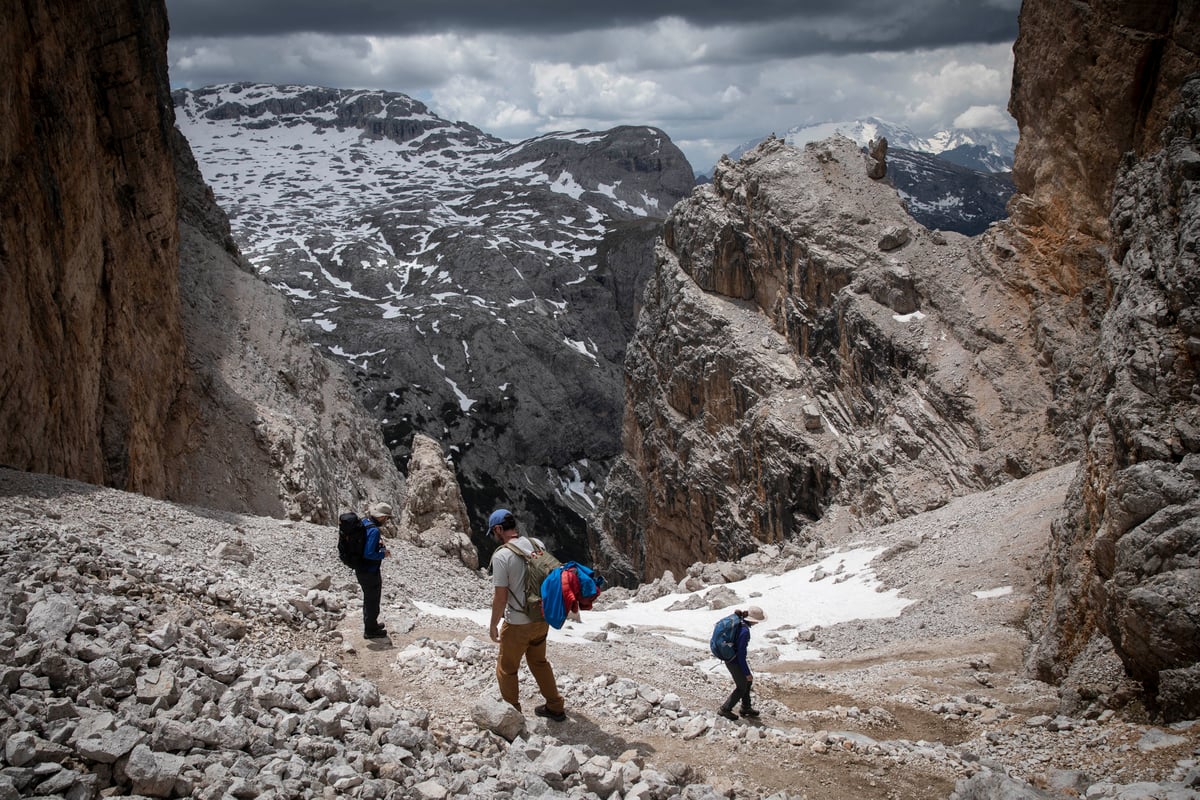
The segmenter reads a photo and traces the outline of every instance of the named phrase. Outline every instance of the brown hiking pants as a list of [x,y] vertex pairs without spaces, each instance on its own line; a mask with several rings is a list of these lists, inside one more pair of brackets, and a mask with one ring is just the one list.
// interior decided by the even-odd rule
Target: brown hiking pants
[[526,624],[512,624],[506,621],[501,628],[499,650],[496,672],[502,698],[520,711],[520,701],[518,671],[523,657],[535,679],[549,711],[555,713],[563,713],[565,704],[558,690],[552,666],[546,657],[547,638],[549,626],[545,621]]

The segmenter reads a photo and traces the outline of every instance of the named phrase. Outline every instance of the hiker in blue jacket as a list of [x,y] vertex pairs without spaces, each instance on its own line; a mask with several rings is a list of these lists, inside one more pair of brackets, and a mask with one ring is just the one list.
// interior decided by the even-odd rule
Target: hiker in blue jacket
[[392,508],[388,503],[378,502],[368,506],[367,515],[362,519],[366,532],[363,566],[356,570],[356,578],[363,592],[363,612],[364,638],[370,639],[386,637],[386,627],[378,622],[382,587],[381,568],[382,559],[390,554],[383,542],[379,527],[389,521],[392,515]]
[[741,717],[748,718],[759,717],[759,712],[752,707],[751,696],[753,676],[747,660],[747,651],[750,638],[750,627],[766,618],[761,607],[752,606],[746,610],[735,612],[741,619],[736,641],[736,656],[725,663],[735,683],[735,688],[726,701],[719,709],[719,715],[735,720],[739,717],[732,712],[736,704],[741,703],[740,713]]

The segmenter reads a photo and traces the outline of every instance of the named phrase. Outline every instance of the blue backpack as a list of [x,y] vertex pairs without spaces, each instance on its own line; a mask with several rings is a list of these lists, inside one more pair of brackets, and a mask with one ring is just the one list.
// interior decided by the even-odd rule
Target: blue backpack
[[738,614],[734,613],[717,621],[710,639],[710,652],[717,658],[723,661],[729,661],[735,658],[737,654],[737,640],[743,620]]

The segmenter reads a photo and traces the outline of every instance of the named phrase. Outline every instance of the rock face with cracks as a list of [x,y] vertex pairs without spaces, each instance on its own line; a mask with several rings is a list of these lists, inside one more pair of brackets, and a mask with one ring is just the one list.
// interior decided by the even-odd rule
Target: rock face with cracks
[[[1014,246],[1029,278],[1043,286],[1052,281],[1089,300],[1095,333],[1085,339],[1090,354],[1064,375],[1073,384],[1085,447],[1079,476],[1056,526],[1046,570],[1044,597],[1035,607],[1033,625],[1042,634],[1030,662],[1041,677],[1065,682],[1075,693],[1093,693],[1091,654],[1113,647],[1129,674],[1143,683],[1150,706],[1170,720],[1200,713],[1200,654],[1195,645],[1198,620],[1195,516],[1199,485],[1195,476],[1199,398],[1196,393],[1196,306],[1200,299],[1196,264],[1198,124],[1200,94],[1194,74],[1200,67],[1200,37],[1193,3],[1027,2],[1022,7],[1010,107],[1022,130],[1013,174],[1020,194],[1011,205]],[[1082,46],[1061,47],[1064,35]]]
[[1053,365],[1039,363],[1038,299],[1021,290],[1006,261],[1009,253],[1001,231],[978,239],[928,232],[910,219],[892,187],[869,178],[867,161],[849,139],[837,138],[799,150],[771,138],[736,163],[723,161],[712,181],[675,208],[667,222],[636,334],[627,355],[624,456],[611,473],[594,535],[594,549],[628,580],[648,579],[695,561],[736,557],[762,544],[802,539],[808,527],[835,506],[845,506],[859,523],[879,524],[940,505],[959,493],[991,486],[1056,462],[1070,451],[1075,435],[1071,425],[1047,412],[1056,406]]
[[8,4],[0,14],[0,62],[9,78],[7,112],[0,124],[0,185],[0,326],[0,463],[222,508],[321,521],[333,518],[338,506],[380,494],[400,498],[404,487],[373,423],[356,403],[342,374],[314,353],[277,292],[249,274],[230,238],[228,222],[199,176],[185,141],[175,130],[166,69],[167,20],[163,2],[143,0],[115,7],[55,2]]
[[1066,676],[1092,636],[1107,634],[1130,674],[1147,686],[1153,703],[1170,719],[1200,715],[1200,525],[1200,399],[1196,395],[1196,359],[1200,352],[1200,268],[1192,242],[1200,225],[1200,79],[1199,74],[1183,84],[1182,101],[1163,134],[1164,150],[1140,162],[1130,159],[1118,177],[1111,226],[1112,251],[1108,275],[1114,298],[1103,322],[1098,361],[1089,395],[1092,401],[1086,460],[1056,531],[1047,625],[1034,657],[1034,666],[1047,677]]

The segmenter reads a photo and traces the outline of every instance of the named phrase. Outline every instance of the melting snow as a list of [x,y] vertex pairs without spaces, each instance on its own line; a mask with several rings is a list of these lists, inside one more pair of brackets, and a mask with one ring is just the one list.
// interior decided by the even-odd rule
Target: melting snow
[[[897,589],[883,591],[869,563],[885,548],[863,548],[833,553],[821,561],[778,575],[756,575],[725,585],[739,597],[737,604],[717,609],[665,610],[693,595],[706,595],[713,586],[691,593],[675,593],[647,602],[628,601],[625,607],[582,612],[582,623],[567,622],[561,630],[550,630],[550,639],[588,644],[585,634],[605,631],[608,624],[639,629],[706,652],[714,623],[734,609],[756,604],[765,611],[766,621],[755,625],[750,649],[777,647],[780,661],[819,660],[822,653],[793,642],[794,632],[861,619],[896,618],[912,601],[900,597]],[[423,613],[471,620],[486,629],[490,621],[490,609],[443,608],[426,602],[415,603]],[[710,657],[697,665],[709,671],[720,663]],[[768,634],[781,630],[783,639],[768,639]],[[826,574],[820,581],[811,580],[819,569]],[[621,637],[608,630],[609,641],[619,641]]]
[[580,341],[564,338],[563,342],[571,348],[590,358],[594,361],[597,361],[597,357],[588,347],[587,343]]
[[550,189],[555,192],[567,195],[577,200],[581,197],[585,190],[581,185],[576,182],[570,172],[564,172],[550,185]]
[[460,409],[464,412],[469,412],[471,408],[477,401],[466,396],[459,388],[456,382],[447,377],[444,380],[451,388],[459,402]]
[[898,322],[905,323],[914,320],[919,320],[924,319],[926,315],[918,310],[909,314],[901,315],[893,315],[893,319]]

